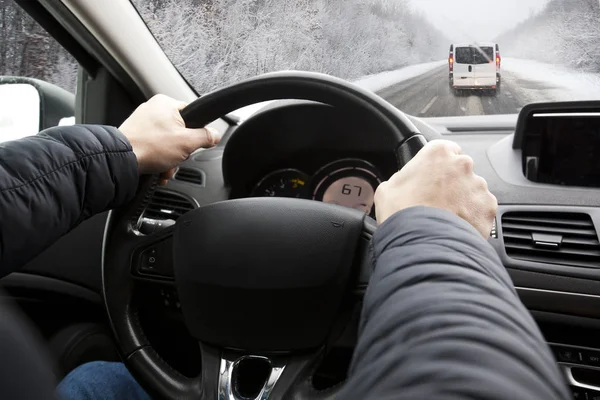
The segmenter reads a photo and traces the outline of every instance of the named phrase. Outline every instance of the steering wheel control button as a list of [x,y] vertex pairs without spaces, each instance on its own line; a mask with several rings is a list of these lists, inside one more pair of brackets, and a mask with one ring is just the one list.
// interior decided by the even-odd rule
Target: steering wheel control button
[[148,275],[160,277],[173,277],[172,245],[172,239],[168,239],[159,242],[143,250],[140,255],[138,272],[144,275]]
[[175,311],[180,311],[180,304],[178,296],[176,291],[172,289],[160,289],[160,301],[163,307],[170,310]]
[[[588,391],[583,392],[587,394],[587,400],[600,400],[600,392],[591,390],[586,390]],[[586,399],[586,397],[579,397],[582,399]]]
[[587,400],[586,393],[587,392],[583,389],[578,387],[572,386],[571,385],[571,390],[573,399],[576,400]]
[[154,273],[156,265],[156,247],[153,246],[142,253],[142,257],[140,271],[146,273]]

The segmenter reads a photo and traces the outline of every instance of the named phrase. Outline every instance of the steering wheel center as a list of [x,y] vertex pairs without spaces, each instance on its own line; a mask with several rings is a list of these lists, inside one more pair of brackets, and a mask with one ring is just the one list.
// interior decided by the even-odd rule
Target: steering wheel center
[[186,325],[193,336],[202,342],[225,348],[242,349],[251,353],[292,351],[314,349],[323,344],[335,321],[347,286],[365,214],[357,210],[304,200],[284,198],[250,198],[218,203],[197,209],[187,214],[177,223],[174,233],[174,267],[176,284]]

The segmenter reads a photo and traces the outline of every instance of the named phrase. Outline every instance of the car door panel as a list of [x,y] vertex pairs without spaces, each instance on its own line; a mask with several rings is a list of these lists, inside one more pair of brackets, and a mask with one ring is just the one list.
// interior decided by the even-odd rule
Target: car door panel
[[472,62],[472,55],[470,47],[456,47],[454,54],[454,83],[453,81],[454,86],[472,86],[474,83],[474,76]]
[[492,86],[496,84],[496,66],[494,58],[494,51],[493,47],[489,47],[485,47],[477,48],[473,47],[474,57],[474,63],[473,67],[474,71],[474,84],[477,86]]
[[22,272],[47,276],[73,283],[100,293],[101,289],[101,255],[103,234],[106,220],[107,212],[95,216],[84,222],[36,257],[23,267]]

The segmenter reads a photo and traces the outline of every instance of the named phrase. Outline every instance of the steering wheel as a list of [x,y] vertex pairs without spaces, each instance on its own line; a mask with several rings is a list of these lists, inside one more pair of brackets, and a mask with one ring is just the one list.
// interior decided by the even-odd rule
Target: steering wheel
[[[307,200],[284,198],[254,198],[223,201],[198,208],[180,217],[175,225],[150,235],[143,235],[136,229],[137,223],[156,185],[157,177],[143,176],[140,181],[136,196],[128,205],[110,212],[105,231],[102,262],[103,294],[110,322],[125,362],[140,384],[156,398],[191,399],[325,399],[338,393],[340,386],[321,391],[313,389],[312,378],[325,349],[349,320],[348,299],[358,282],[364,283],[371,267],[367,256],[369,243],[376,226],[376,222],[358,210]],[[370,113],[381,125],[401,169],[427,142],[407,116],[376,95],[341,79],[322,74],[303,72],[280,72],[262,75],[205,95],[187,106],[181,113],[187,127],[198,128],[230,112],[250,104],[276,99],[299,99],[316,101],[357,113]],[[150,254],[175,272],[170,282],[176,288],[185,325],[201,349],[201,374],[196,377],[187,377],[170,367],[154,349],[144,333],[139,317],[139,308],[134,299],[134,290],[141,277],[134,272]],[[262,384],[249,391],[240,373],[244,368],[262,371]]]

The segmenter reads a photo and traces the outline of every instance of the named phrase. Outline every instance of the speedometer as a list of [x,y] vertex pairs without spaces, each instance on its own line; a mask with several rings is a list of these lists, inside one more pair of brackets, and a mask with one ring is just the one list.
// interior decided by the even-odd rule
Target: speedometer
[[252,192],[252,196],[259,197],[278,197],[301,198],[309,198],[308,184],[309,178],[305,173],[295,169],[281,169],[273,172],[267,175],[257,184]]
[[365,212],[366,214],[373,215],[373,206],[375,190],[381,182],[375,167],[371,164],[363,160],[353,159],[344,159],[330,164],[321,169],[316,175],[314,179],[316,183],[313,192],[313,199],[316,200],[357,209]]

